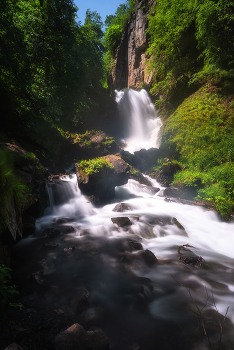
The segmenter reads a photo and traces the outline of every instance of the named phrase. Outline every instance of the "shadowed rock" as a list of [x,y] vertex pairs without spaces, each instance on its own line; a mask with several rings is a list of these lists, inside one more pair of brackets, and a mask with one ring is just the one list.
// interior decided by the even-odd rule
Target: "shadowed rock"
[[102,331],[98,330],[99,331],[86,332],[84,328],[80,325],[76,323],[64,331],[60,333],[55,337],[54,342],[55,350],[109,350],[109,343],[107,338]]

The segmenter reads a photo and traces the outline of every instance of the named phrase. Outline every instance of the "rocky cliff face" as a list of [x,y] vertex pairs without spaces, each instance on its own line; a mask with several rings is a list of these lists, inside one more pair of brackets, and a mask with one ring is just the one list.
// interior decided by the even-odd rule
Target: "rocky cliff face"
[[148,23],[147,18],[150,5],[143,7],[143,0],[138,5],[136,11],[128,22],[120,45],[117,51],[115,59],[115,65],[112,72],[112,76],[114,88],[119,90],[124,88],[131,87],[139,88],[143,84],[150,85],[152,74],[148,75],[146,71],[146,51],[148,47],[146,30],[147,32]]

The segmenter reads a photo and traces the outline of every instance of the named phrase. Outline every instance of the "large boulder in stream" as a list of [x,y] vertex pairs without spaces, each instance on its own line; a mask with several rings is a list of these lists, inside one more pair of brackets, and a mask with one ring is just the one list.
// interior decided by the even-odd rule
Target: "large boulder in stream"
[[99,199],[100,204],[105,204],[111,201],[115,196],[115,187],[123,185],[127,183],[130,175],[130,168],[128,164],[122,159],[118,156],[114,155],[108,155],[110,156],[101,157],[96,160],[100,160],[100,165],[103,161],[107,161],[106,166],[103,162],[103,166],[94,171],[93,172],[91,168],[92,164],[92,159],[90,162],[90,167],[85,168],[79,163],[76,164],[76,172],[78,179],[79,186],[83,194],[89,196],[94,196]]

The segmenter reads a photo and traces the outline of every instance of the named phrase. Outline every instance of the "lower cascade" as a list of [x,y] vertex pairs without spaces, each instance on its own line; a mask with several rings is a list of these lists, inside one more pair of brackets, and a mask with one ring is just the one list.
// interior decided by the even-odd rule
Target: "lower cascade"
[[[154,180],[148,177],[153,187],[143,185],[132,179],[126,185],[115,188],[115,198],[111,203],[101,207],[95,207],[81,193],[78,187],[76,174],[61,177],[58,183],[48,187],[49,205],[43,217],[37,220],[35,236],[24,239],[14,247],[14,256],[24,256],[14,262],[20,284],[28,283],[23,302],[31,309],[41,306],[41,312],[57,316],[50,321],[54,334],[76,323],[80,324],[88,331],[103,330],[109,340],[109,349],[116,350],[195,349],[234,349],[233,323],[234,319],[234,249],[234,223],[221,222],[215,212],[206,210],[201,207],[167,201],[162,196],[163,188]],[[125,115],[129,114],[125,143],[127,150],[133,152],[142,148],[158,147],[160,142],[160,133],[161,121],[156,115],[145,92],[129,91],[117,93],[117,98]],[[142,113],[146,119],[146,123],[142,122]],[[142,106],[142,99],[148,102]],[[155,194],[156,187],[161,189]],[[61,324],[59,329],[57,318]]]

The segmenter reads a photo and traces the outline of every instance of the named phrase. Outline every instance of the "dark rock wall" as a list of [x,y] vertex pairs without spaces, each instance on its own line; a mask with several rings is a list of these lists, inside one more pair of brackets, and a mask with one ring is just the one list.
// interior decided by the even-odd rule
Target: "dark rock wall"
[[112,71],[112,76],[114,88],[118,90],[129,87],[139,88],[143,85],[150,85],[153,73],[148,74],[146,70],[146,63],[147,61],[146,52],[148,45],[147,31],[148,23],[147,19],[151,3],[150,1],[146,6],[144,1],[140,1],[136,11],[128,22],[123,35],[123,38],[117,51],[115,58],[115,65]]

